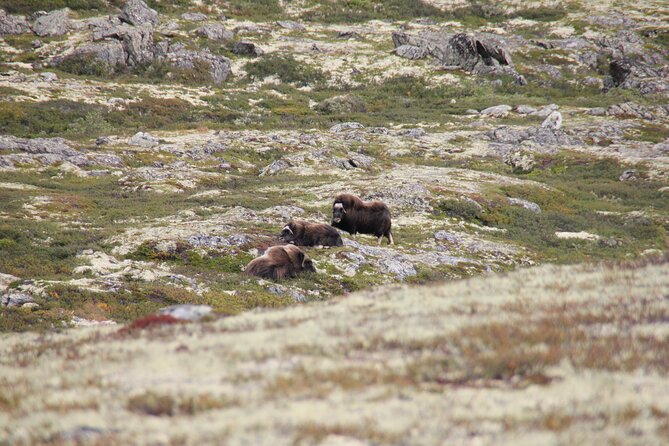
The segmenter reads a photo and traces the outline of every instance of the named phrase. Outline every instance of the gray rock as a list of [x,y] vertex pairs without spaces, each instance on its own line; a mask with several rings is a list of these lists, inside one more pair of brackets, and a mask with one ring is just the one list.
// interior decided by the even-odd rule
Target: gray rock
[[398,56],[409,59],[414,60],[422,59],[430,55],[429,49],[421,47],[410,45],[401,45],[396,47],[394,51]]
[[276,24],[281,27],[287,29],[292,30],[303,31],[306,29],[305,26],[300,23],[293,21],[277,21]]
[[234,33],[226,28],[223,24],[217,23],[210,24],[206,24],[202,26],[195,31],[196,34],[204,37],[210,40],[221,41],[231,41],[234,37]]
[[158,311],[158,314],[171,316],[175,318],[175,319],[191,321],[197,321],[212,314],[213,310],[212,306],[206,305],[183,304],[181,305],[175,305],[163,308]]
[[520,105],[516,107],[515,111],[520,114],[531,114],[537,112],[537,109],[528,105]]
[[600,107],[596,107],[588,110],[586,113],[593,116],[604,116],[607,114],[607,110],[604,108]]
[[363,38],[362,37],[358,32],[352,31],[343,31],[339,33],[338,32],[337,38],[344,39],[354,39],[358,40]]
[[398,135],[413,138],[419,138],[424,136],[428,134],[427,133],[424,129],[420,128],[414,128],[410,129],[406,129],[400,130],[397,133]]
[[527,200],[509,197],[508,200],[510,204],[514,205],[521,206],[526,209],[536,213],[541,213],[541,209],[539,205],[533,202]]
[[181,15],[181,18],[184,20],[198,22],[203,21],[207,19],[207,15],[197,12],[186,12]]
[[[438,59],[445,68],[460,68],[478,74],[485,74],[489,73],[518,75],[513,68],[510,52],[499,36],[484,33],[470,34],[424,33],[419,36],[412,36],[405,33],[394,32],[392,37],[395,48],[403,46],[417,47],[422,49],[428,54]],[[415,50],[407,48],[401,52],[418,55],[423,54]]]
[[552,112],[558,110],[559,106],[555,104],[550,104],[548,105],[543,107],[537,111],[530,114],[534,116],[540,116],[538,117],[544,118],[548,117]]
[[73,149],[65,143],[65,140],[61,138],[42,138],[28,139],[11,136],[0,135],[0,150],[13,150],[33,154],[48,154],[57,155],[63,157],[71,157],[83,155],[82,153]]
[[355,168],[369,169],[375,160],[375,158],[359,153],[353,152],[349,152],[346,158],[338,158],[334,160],[334,164],[343,169],[348,170]]
[[534,168],[536,164],[534,156],[530,153],[518,150],[507,152],[503,158],[504,163],[512,167],[515,173],[527,173],[531,172]]
[[209,73],[214,84],[219,84],[225,81],[231,72],[231,63],[229,59],[223,56],[215,55],[208,51],[194,51],[181,48],[176,51],[170,51],[167,55],[167,59],[172,65],[181,69],[193,69],[198,64],[204,63],[209,65]]
[[341,132],[345,130],[358,129],[363,128],[365,127],[361,124],[356,122],[349,121],[351,122],[345,122],[338,124],[335,125],[330,128],[330,132],[337,133]]
[[258,46],[251,42],[247,41],[239,41],[233,46],[232,51],[234,54],[255,57],[261,56],[264,53]]
[[386,274],[393,274],[398,279],[402,281],[409,277],[417,275],[417,271],[412,263],[399,257],[386,257],[379,259],[378,264],[379,272]]
[[562,125],[562,114],[558,111],[554,111],[548,115],[542,123],[540,127],[555,130],[559,130]]
[[627,181],[636,180],[637,178],[637,171],[633,169],[629,169],[631,170],[626,170],[620,175],[619,180],[622,181]]
[[154,147],[160,144],[159,139],[153,136],[147,132],[138,132],[129,139],[128,144],[133,146],[137,146],[141,147],[150,148]]
[[69,17],[69,9],[65,8],[66,9],[56,10],[49,13],[36,19],[32,27],[35,34],[41,37],[50,36],[57,36],[66,34],[68,32],[71,25]]
[[99,146],[100,145],[106,145],[111,143],[112,141],[110,137],[106,136],[101,136],[96,139],[95,144]]
[[610,76],[605,83],[605,89],[612,87],[628,89],[638,89],[643,94],[651,94],[665,92],[669,91],[669,79],[663,76],[661,71],[642,61],[628,58],[622,58],[611,61],[610,68]]
[[48,82],[53,82],[58,81],[58,77],[55,73],[51,72],[42,72],[44,73],[40,73],[40,77],[43,81]]
[[28,22],[24,16],[16,15],[11,15],[7,14],[5,10],[0,9],[0,36],[7,35],[22,34],[30,32],[30,27]]
[[159,24],[158,13],[149,7],[147,5],[143,0],[128,0],[124,6],[122,12],[119,16],[121,20],[130,24],[137,26],[145,24],[149,24],[155,26]]
[[276,160],[267,166],[261,171],[260,176],[275,175],[291,167],[291,164],[284,160]]
[[510,110],[511,112],[512,107],[508,105],[499,105],[495,106],[489,107],[488,108],[481,110],[480,114],[484,116],[499,118],[507,115]]
[[37,39],[34,39],[31,43],[31,47],[35,49],[41,48],[44,44],[41,40]]
[[34,303],[33,297],[27,294],[16,291],[7,291],[0,294],[0,305],[7,307],[22,307],[28,304]]
[[138,26],[131,26],[124,24],[110,28],[106,28],[93,32],[93,40],[98,41],[104,39],[115,39],[121,42],[125,57],[124,64],[131,67],[144,65],[153,61],[155,55],[154,53],[153,30],[150,25]]
[[127,56],[122,43],[118,41],[102,41],[104,42],[89,43],[81,45],[69,53],[58,55],[50,60],[50,66],[58,66],[68,61],[75,59],[91,59],[97,61],[104,70],[109,74],[114,74],[118,68],[127,66]]
[[503,81],[500,79],[496,79],[491,82],[491,86],[494,88],[501,88],[503,85]]

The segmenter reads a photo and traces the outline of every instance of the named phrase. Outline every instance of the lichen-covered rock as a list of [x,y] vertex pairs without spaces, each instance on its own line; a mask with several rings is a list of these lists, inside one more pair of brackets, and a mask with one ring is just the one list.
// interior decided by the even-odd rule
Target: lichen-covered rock
[[66,9],[56,10],[37,18],[33,24],[32,28],[35,34],[41,37],[52,36],[58,36],[66,34],[68,32],[71,25],[69,17],[69,9],[65,8]]
[[365,127],[361,124],[356,122],[345,122],[338,124],[335,125],[330,128],[330,132],[337,133],[339,133],[345,130],[359,129]]
[[364,103],[360,97],[348,94],[346,95],[335,96],[324,100],[314,107],[314,109],[320,112],[330,114],[339,114],[352,113],[365,112],[366,108]]
[[0,36],[7,35],[22,34],[26,33],[30,31],[30,26],[27,20],[24,16],[7,14],[5,10],[0,9]]
[[206,50],[198,51],[190,50],[182,48],[175,50],[170,50],[166,57],[172,66],[182,69],[190,70],[195,69],[198,64],[203,64],[208,66],[208,70],[211,80],[215,84],[219,84],[225,81],[231,72],[231,63],[229,59],[223,56],[216,55]]
[[255,57],[261,56],[264,52],[255,44],[251,42],[247,41],[239,41],[233,46],[232,51],[234,54],[239,55]]
[[540,127],[555,130],[559,130],[562,125],[562,114],[558,111],[553,111],[550,115],[549,114],[543,122]]
[[98,30],[93,33],[93,40],[98,41],[104,39],[113,39],[121,42],[124,51],[125,65],[132,67],[145,65],[153,61],[154,55],[153,29],[149,25],[139,26],[131,26],[124,24],[115,27]]
[[260,176],[275,175],[293,166],[285,160],[281,159],[273,162],[267,166],[261,171]]
[[128,144],[134,146],[149,148],[154,147],[160,144],[160,140],[149,133],[145,132],[138,132],[129,139]]
[[147,24],[155,26],[159,24],[158,13],[152,9],[142,0],[128,0],[124,6],[122,12],[118,17],[123,21],[136,26]]
[[495,106],[489,107],[480,111],[480,115],[498,118],[506,116],[512,109],[512,107],[508,105],[499,105]]
[[503,158],[504,163],[512,167],[514,172],[521,173],[527,173],[531,172],[534,168],[536,164],[535,157],[530,153],[525,152],[520,150],[515,150],[513,151],[509,151]]
[[392,39],[398,55],[410,58],[422,58],[429,54],[439,60],[442,65],[447,68],[458,68],[478,74],[494,73],[499,74],[517,74],[513,68],[510,52],[500,37],[495,35],[482,33],[472,34],[423,33],[419,36],[412,36],[405,33],[397,32],[392,34]]
[[0,293],[0,306],[11,307],[22,307],[35,302],[32,296],[28,294],[16,291],[9,291]]
[[513,205],[520,206],[535,213],[541,213],[541,209],[538,204],[527,200],[517,198],[509,197],[508,199],[509,203]]
[[277,21],[276,24],[282,28],[288,29],[291,30],[303,31],[306,29],[305,26],[300,23],[294,21],[290,21],[286,20],[287,21]]
[[234,37],[234,33],[226,28],[223,24],[219,23],[209,23],[211,24],[206,24],[197,29],[196,29],[195,33],[200,36],[204,37],[210,40],[221,41],[232,41]]
[[184,20],[198,22],[202,21],[207,20],[207,15],[202,13],[196,12],[186,12],[181,15],[181,18]]

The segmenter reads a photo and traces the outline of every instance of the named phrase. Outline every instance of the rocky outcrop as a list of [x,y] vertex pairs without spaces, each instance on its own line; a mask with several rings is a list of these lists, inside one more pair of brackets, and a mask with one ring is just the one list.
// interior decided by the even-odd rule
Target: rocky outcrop
[[66,34],[69,30],[71,26],[70,20],[68,16],[69,14],[69,9],[65,8],[60,10],[53,11],[36,19],[32,27],[35,34],[41,37],[50,36],[57,36]]
[[155,26],[159,24],[158,12],[148,7],[146,3],[142,0],[128,0],[124,6],[122,12],[118,17],[123,21],[136,26],[147,24]]
[[0,36],[4,35],[21,34],[26,33],[30,31],[30,27],[28,22],[24,16],[7,14],[4,10],[0,9]]
[[229,59],[223,56],[216,55],[206,50],[199,51],[189,50],[179,46],[175,49],[171,47],[165,58],[172,66],[183,70],[192,70],[197,68],[203,64],[205,65],[214,84],[219,84],[225,81],[231,72],[231,63]]
[[443,67],[449,69],[460,69],[479,74],[489,73],[504,74],[516,74],[512,61],[510,52],[501,38],[495,35],[482,33],[472,34],[461,33],[457,34],[433,33],[424,33],[418,36],[412,36],[405,33],[395,32],[392,36],[396,54],[412,59],[419,59],[429,55],[439,60]]
[[605,81],[605,89],[613,88],[638,89],[643,94],[647,94],[664,93],[669,92],[669,72],[665,72],[642,61],[629,58],[614,59],[610,64],[609,71],[610,75]]
[[247,41],[240,41],[235,44],[232,49],[232,52],[237,55],[256,57],[261,56],[264,52],[255,44],[251,42]]

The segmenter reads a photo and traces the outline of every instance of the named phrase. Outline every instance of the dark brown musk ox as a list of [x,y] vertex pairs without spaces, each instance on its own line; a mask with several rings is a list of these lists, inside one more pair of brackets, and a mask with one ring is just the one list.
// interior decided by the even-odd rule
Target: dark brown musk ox
[[331,226],[319,223],[313,223],[301,220],[289,222],[283,229],[278,238],[282,241],[299,246],[342,246],[343,242],[339,232]]
[[350,194],[340,194],[335,197],[333,205],[333,213],[332,226],[348,232],[355,238],[356,233],[367,234],[374,234],[378,239],[378,244],[380,244],[383,236],[387,238],[389,244],[394,244],[393,237],[391,231],[391,216],[388,207],[383,203],[378,201],[366,202],[355,196]]
[[305,272],[314,272],[316,271],[312,261],[301,249],[293,245],[282,245],[268,248],[263,255],[252,260],[246,267],[244,272],[248,275],[254,275],[265,279],[280,280],[295,277],[299,274]]

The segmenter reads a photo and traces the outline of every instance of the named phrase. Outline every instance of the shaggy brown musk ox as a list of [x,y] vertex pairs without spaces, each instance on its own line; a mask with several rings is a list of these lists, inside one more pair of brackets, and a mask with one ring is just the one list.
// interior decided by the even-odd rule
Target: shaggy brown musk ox
[[378,239],[380,245],[383,235],[387,238],[389,244],[394,244],[391,229],[391,216],[388,207],[383,203],[378,201],[366,202],[355,196],[350,194],[340,194],[335,197],[333,205],[333,213],[332,226],[348,232],[354,237],[358,233],[375,235]]
[[300,246],[342,246],[343,242],[339,233],[336,229],[329,225],[318,223],[313,223],[301,220],[289,222],[282,230],[279,239],[285,242]]
[[246,267],[244,272],[248,275],[254,275],[265,279],[280,280],[287,278],[295,277],[302,272],[316,272],[312,260],[301,250],[293,245],[271,246],[263,255],[251,261]]

